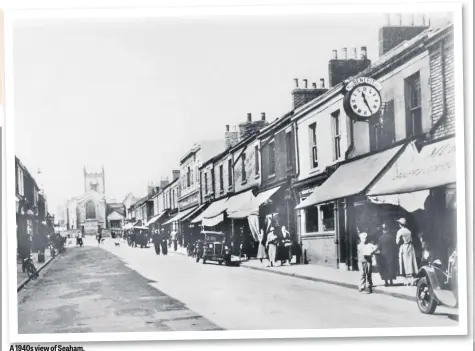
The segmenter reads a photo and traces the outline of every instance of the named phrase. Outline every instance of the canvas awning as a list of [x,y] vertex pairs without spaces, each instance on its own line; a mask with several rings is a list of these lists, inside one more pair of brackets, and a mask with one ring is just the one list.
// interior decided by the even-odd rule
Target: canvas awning
[[276,193],[280,189],[280,185],[276,187],[259,193],[258,192],[257,196],[253,196],[252,198],[237,209],[233,211],[228,211],[228,217],[237,219],[238,218],[245,218],[251,215],[259,215],[259,207],[270,199],[270,197]]
[[[399,194],[425,190],[436,187],[451,184],[456,182],[455,138],[452,138],[424,146],[420,153],[414,152],[415,146],[408,147],[400,158],[405,160],[400,162],[399,159],[377,183],[369,190],[367,194],[372,196],[379,195],[384,195]],[[406,151],[415,154],[410,158],[405,156]]]
[[228,199],[229,198],[224,198],[222,199],[217,201],[210,204],[210,206],[198,216],[190,222],[193,223],[197,223],[201,222],[204,218],[211,218],[216,217],[223,213],[226,209],[226,203]]
[[230,197],[226,204],[227,209],[226,210],[228,216],[232,218],[237,218],[235,217],[231,217],[231,216],[248,203],[252,202],[253,201],[255,197],[252,192],[252,190],[248,190],[248,191]]
[[190,220],[194,218],[206,205],[207,204],[202,204],[197,207],[192,211],[186,215],[182,217],[182,221]]
[[202,225],[205,226],[212,227],[217,225],[223,221],[224,219],[224,214],[223,212],[218,215],[210,218],[203,218],[202,221]]
[[111,212],[107,218],[110,221],[115,221],[119,220],[119,221],[123,220],[124,216],[119,213],[115,211]]
[[147,226],[151,225],[155,223],[161,218],[165,215],[166,211],[165,210],[161,212],[157,215],[153,217],[147,222],[146,222],[145,226]]
[[191,208],[180,212],[176,215],[164,223],[162,224],[165,225],[170,224],[176,221],[178,221],[180,220],[196,209],[197,209],[198,206],[196,206]]
[[145,226],[134,226],[133,229],[135,229],[148,230],[149,228]]
[[343,164],[320,186],[316,187],[312,193],[295,208],[301,209],[315,205],[363,193],[366,189],[375,179],[396,156],[403,147],[402,145],[390,149]]

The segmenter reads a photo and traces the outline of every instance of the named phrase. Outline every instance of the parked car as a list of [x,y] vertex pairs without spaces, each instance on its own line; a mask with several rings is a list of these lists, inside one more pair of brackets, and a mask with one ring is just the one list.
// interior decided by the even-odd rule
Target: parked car
[[208,231],[202,231],[200,234],[200,238],[197,242],[197,246],[196,263],[201,259],[204,265],[208,261],[215,261],[222,265],[223,261],[228,266],[231,262],[231,251],[229,246],[225,242],[225,237],[224,233],[220,232]]
[[150,240],[150,235],[148,227],[140,226],[136,226],[133,228],[133,232],[135,235],[135,241],[136,245],[142,247],[140,248],[148,247],[148,244]]

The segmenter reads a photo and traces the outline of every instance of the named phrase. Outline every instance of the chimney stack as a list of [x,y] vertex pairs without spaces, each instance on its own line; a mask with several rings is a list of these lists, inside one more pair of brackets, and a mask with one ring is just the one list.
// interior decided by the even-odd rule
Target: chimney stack
[[174,180],[175,180],[179,178],[180,176],[180,170],[172,170],[173,181]]
[[303,79],[304,84],[304,88],[307,89],[308,87],[308,80],[307,79]]
[[355,46],[353,49],[353,59],[355,59],[356,61],[357,57],[357,49]]
[[261,120],[264,121],[266,120],[266,114],[267,113],[263,112],[261,114]]
[[296,78],[294,79],[295,85],[295,87],[298,88],[299,86],[299,82],[298,78]]
[[226,149],[237,144],[239,140],[239,136],[237,130],[236,132],[236,127],[234,131],[230,131],[230,126],[228,125],[226,125],[225,138],[225,149]]
[[365,60],[367,57],[367,50],[366,46],[362,46],[361,49],[361,59]]
[[229,132],[230,130],[230,126],[228,125],[226,125],[226,132]]
[[338,59],[337,50],[332,50],[333,58],[334,60]]
[[325,82],[324,78],[321,78],[320,81],[320,88],[324,89],[325,87]]
[[252,114],[251,113],[247,113],[247,122],[252,122]]
[[314,81],[312,84],[312,88],[315,89],[317,89],[317,85]]
[[385,25],[379,29],[379,55],[382,56],[383,55],[405,41],[410,40],[428,28],[425,23],[425,19],[422,19],[422,24],[415,25],[416,20],[415,15],[411,14],[411,17],[407,17],[407,24],[403,24],[403,14],[396,14],[396,22],[392,25]]
[[343,48],[342,51],[343,55],[343,59],[346,60],[347,58],[347,48]]

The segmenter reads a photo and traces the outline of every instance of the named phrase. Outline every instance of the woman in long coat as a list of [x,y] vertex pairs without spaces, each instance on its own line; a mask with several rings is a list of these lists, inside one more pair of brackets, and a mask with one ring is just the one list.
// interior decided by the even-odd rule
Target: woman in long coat
[[277,247],[277,237],[274,232],[275,232],[274,227],[271,227],[269,232],[267,236],[267,246],[270,264],[272,267],[276,261]]
[[379,254],[376,256],[377,258],[378,269],[382,279],[385,283],[385,286],[393,285],[393,280],[396,279],[397,271],[397,246],[393,236],[389,232],[386,224],[384,222],[382,225],[382,234],[378,240],[378,248]]
[[262,264],[264,259],[267,259],[267,255],[265,246],[265,242],[264,233],[263,229],[261,229],[258,235],[258,248],[257,257],[260,261]]
[[405,277],[406,281],[405,285],[410,285],[409,279],[417,274],[418,270],[415,251],[414,246],[412,242],[412,235],[411,231],[407,227],[407,222],[405,218],[401,218],[397,221],[399,224],[400,228],[397,233],[396,239],[396,243],[400,244],[399,253],[399,257],[400,271],[401,275]]

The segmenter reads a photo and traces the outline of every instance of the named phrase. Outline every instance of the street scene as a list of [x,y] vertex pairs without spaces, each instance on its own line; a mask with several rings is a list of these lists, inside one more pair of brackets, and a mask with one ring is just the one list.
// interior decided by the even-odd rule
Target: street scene
[[222,20],[208,18],[83,21],[40,20],[17,22],[14,32],[16,153],[15,162],[16,232],[16,277],[18,300],[18,330],[20,334],[296,329],[459,327],[458,272],[466,273],[459,265],[457,232],[456,123],[464,118],[455,114],[454,27],[450,13],[421,14],[361,14],[357,21],[345,15],[305,16],[282,25],[278,18],[265,22],[256,18]]

